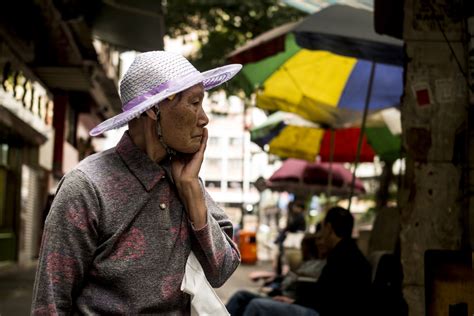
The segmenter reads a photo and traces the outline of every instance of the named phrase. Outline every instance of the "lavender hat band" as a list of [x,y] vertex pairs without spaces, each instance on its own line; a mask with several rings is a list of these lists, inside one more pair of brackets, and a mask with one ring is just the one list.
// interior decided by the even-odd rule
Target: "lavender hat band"
[[139,104],[158,94],[163,92],[167,90],[172,93],[173,91],[169,88],[174,86],[178,86],[178,83],[187,82],[194,78],[193,82],[194,81],[198,83],[203,81],[205,79],[200,72],[196,71],[188,74],[182,77],[173,79],[163,83],[143,94],[133,99],[128,102],[122,107],[122,111],[128,111],[132,109]]

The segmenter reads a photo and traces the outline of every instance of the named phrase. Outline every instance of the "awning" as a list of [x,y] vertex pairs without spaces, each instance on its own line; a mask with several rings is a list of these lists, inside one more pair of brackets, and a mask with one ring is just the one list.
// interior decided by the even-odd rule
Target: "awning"
[[70,91],[79,91],[88,92],[91,87],[91,74],[87,74],[83,67],[55,67],[35,67],[34,70],[38,77],[51,89],[58,89]]
[[[103,111],[110,111],[109,116],[113,115],[121,111],[121,102],[115,85],[112,79],[108,78],[101,67],[97,64],[94,68],[78,67],[36,67],[34,70],[38,77],[51,89],[58,89],[68,91],[90,92],[96,103],[100,106]],[[106,110],[108,104],[112,107]]]
[[164,46],[163,42],[164,30],[164,19],[161,7],[161,1],[151,0],[103,0],[99,10],[92,20],[92,27],[93,35],[101,40],[122,48],[139,51],[162,50]]

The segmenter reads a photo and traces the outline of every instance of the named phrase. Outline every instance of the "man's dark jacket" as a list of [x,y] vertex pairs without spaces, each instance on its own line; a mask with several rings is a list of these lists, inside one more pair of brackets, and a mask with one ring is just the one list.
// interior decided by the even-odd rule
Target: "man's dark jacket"
[[315,309],[321,316],[356,315],[365,315],[369,314],[368,302],[370,301],[371,268],[368,262],[355,243],[352,239],[342,239],[328,255],[327,262],[318,281],[314,283],[302,283],[297,292],[297,299],[294,303]]

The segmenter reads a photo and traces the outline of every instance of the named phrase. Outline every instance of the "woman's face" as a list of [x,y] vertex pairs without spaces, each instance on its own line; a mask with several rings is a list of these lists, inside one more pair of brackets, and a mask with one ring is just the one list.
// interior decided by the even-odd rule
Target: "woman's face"
[[163,139],[168,146],[179,152],[186,153],[194,153],[198,151],[201,143],[204,127],[208,124],[209,120],[202,107],[202,103],[204,98],[204,89],[202,84],[198,84],[182,92],[172,100],[167,100],[160,104],[160,121]]

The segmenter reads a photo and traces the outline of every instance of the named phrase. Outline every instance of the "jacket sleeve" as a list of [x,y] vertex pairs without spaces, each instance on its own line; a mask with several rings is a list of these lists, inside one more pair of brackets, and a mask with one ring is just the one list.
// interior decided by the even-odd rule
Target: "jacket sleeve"
[[191,238],[192,242],[192,249],[198,259],[209,282],[214,287],[219,287],[223,285],[232,274],[238,266],[240,262],[240,254],[235,244],[232,240],[233,232],[233,225],[225,213],[212,199],[203,187],[208,214],[207,217],[207,225],[198,230],[193,230],[195,238]]
[[56,196],[46,219],[33,293],[32,315],[49,314],[71,314],[73,310],[73,301],[81,289],[81,285],[87,273],[88,267],[93,258],[97,240],[97,212],[99,208],[99,203],[95,189],[82,172],[75,170],[65,176],[60,183]]

